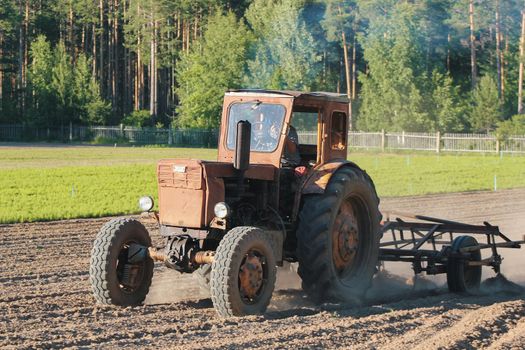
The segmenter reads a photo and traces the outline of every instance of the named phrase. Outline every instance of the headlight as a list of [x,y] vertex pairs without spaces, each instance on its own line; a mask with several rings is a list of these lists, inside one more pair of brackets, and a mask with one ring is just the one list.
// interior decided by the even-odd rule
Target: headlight
[[223,219],[230,215],[230,210],[229,206],[225,203],[224,202],[220,202],[215,205],[214,210],[216,217]]
[[148,196],[144,196],[139,199],[139,206],[142,211],[149,211],[153,208],[154,204],[153,198]]

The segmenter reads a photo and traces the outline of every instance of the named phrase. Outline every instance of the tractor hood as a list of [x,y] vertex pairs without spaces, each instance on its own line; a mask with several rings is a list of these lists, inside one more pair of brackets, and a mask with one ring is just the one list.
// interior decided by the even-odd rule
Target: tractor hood
[[[190,228],[206,228],[214,217],[214,208],[215,204],[224,200],[225,193],[224,186],[224,178],[234,177],[238,174],[231,163],[206,161],[187,159],[167,159],[159,161],[157,168],[160,223],[163,225]],[[276,168],[270,165],[263,165],[253,164],[245,173],[245,178],[274,181],[276,174]]]

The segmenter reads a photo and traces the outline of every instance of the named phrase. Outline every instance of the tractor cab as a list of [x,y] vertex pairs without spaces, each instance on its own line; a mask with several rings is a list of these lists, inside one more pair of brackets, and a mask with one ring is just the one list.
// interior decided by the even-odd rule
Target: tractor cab
[[310,167],[328,162],[334,159],[346,159],[346,153],[348,122],[348,100],[346,96],[338,94],[321,92],[308,93],[289,91],[243,90],[231,90],[225,94],[222,116],[219,144],[218,161],[233,162],[236,136],[236,126],[239,121],[244,120],[251,122],[250,164],[273,165],[276,169],[289,164],[282,161],[291,150],[287,149],[291,147],[289,138],[295,131],[298,136],[297,152],[299,156],[299,164]]

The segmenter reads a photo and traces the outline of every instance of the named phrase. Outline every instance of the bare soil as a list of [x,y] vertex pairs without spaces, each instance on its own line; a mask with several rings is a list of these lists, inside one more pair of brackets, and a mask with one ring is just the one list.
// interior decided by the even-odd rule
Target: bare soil
[[[407,266],[390,266],[376,277],[366,303],[360,307],[335,304],[312,305],[299,289],[299,280],[291,269],[281,269],[278,279],[278,287],[268,311],[264,316],[249,317],[224,320],[217,317],[209,298],[196,287],[191,275],[182,276],[157,265],[151,292],[144,306],[125,308],[95,305],[88,279],[89,256],[93,239],[106,218],[0,226],[0,348],[114,348],[118,347],[141,348],[147,347],[174,348],[360,348],[402,349],[409,348],[466,348],[525,349],[525,294],[521,288],[511,285],[485,282],[481,292],[474,296],[449,294],[440,279],[411,278]],[[383,212],[393,210],[479,223],[487,220],[512,237],[519,239],[525,232],[525,188],[498,192],[483,192],[386,199],[381,203]],[[506,250],[503,270],[508,278],[519,283],[525,281],[525,251]]]

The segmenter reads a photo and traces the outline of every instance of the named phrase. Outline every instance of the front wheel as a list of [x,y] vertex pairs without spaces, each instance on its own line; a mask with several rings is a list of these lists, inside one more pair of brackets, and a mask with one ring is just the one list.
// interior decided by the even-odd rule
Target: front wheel
[[232,229],[224,236],[217,249],[212,267],[210,283],[211,295],[214,306],[220,317],[240,316],[264,313],[271,299],[276,279],[276,263],[270,239],[260,228],[245,226],[241,226]]
[[151,239],[147,230],[141,223],[132,219],[120,218],[111,220],[102,227],[95,239],[91,255],[90,268],[90,281],[95,298],[99,303],[126,306],[142,304],[148,292],[152,279],[154,263],[143,250],[151,245]]

